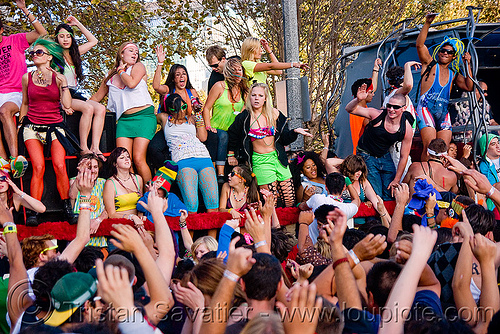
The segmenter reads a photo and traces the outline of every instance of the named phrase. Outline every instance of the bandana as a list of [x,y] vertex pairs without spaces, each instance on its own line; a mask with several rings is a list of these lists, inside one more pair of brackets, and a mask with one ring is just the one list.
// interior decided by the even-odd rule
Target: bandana
[[436,156],[440,157],[446,155],[446,152],[444,152],[438,153],[428,148],[427,151],[430,155]]
[[[431,185],[424,179],[420,179],[416,181],[414,188],[415,192],[412,196],[412,198],[408,204],[408,208],[414,210],[422,217],[421,224],[423,226],[427,226],[427,215],[423,213],[425,213],[425,202],[433,192],[436,196],[436,200],[441,200],[442,198],[439,192]],[[435,216],[439,211],[439,207],[437,202],[434,209]]]
[[130,43],[126,45],[125,46],[122,50],[122,51],[128,48],[133,48],[137,50],[138,51],[139,51],[138,47],[136,47],[138,46],[132,43]]

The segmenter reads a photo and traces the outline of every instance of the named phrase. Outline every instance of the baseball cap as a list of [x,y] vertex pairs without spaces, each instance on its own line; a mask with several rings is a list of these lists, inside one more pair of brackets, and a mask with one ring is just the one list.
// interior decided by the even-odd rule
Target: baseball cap
[[50,315],[45,321],[45,324],[55,327],[59,326],[65,322],[77,309],[93,296],[94,296],[97,290],[97,282],[93,276],[87,273],[78,272],[74,272],[65,275],[56,282],[51,292],[51,298],[54,309]]

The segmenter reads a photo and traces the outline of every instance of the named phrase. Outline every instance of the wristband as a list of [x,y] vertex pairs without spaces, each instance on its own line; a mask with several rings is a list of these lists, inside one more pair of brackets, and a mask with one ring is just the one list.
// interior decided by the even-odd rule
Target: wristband
[[187,227],[187,222],[185,221],[180,221],[179,219],[179,225],[181,229],[186,229]]
[[377,70],[373,69],[373,72],[379,72],[379,70]]
[[234,208],[230,208],[229,210],[228,208],[228,213],[232,213],[231,212],[233,209]]
[[346,186],[348,186],[352,184],[352,182],[349,177],[346,176],[345,178],[345,182]]
[[3,228],[6,228],[8,226],[16,226],[16,224],[12,222],[6,222],[3,224]]
[[9,225],[5,227],[4,227],[3,231],[3,235],[5,235],[9,233],[17,233],[17,226],[13,225]]
[[487,197],[491,197],[494,193],[496,190],[496,189],[493,185],[491,188],[486,194]]
[[267,245],[267,241],[265,240],[258,242],[254,244],[255,248],[257,248]]
[[25,192],[21,192],[21,194],[19,195],[23,200],[26,195],[26,193]]
[[292,62],[291,61],[290,68],[294,68],[294,63]]
[[355,265],[359,264],[360,262],[359,258],[357,256],[353,250],[352,249],[348,251],[348,253],[353,261],[354,261]]
[[382,215],[380,215],[381,218],[386,216],[387,214],[387,212]]
[[223,274],[223,276],[236,283],[237,283],[240,277],[232,272],[226,269]]
[[340,264],[344,262],[348,262],[349,261],[347,257],[346,257],[339,259],[334,262],[332,266],[333,266],[333,270],[334,269]]
[[435,219],[435,215],[429,216],[427,214],[427,219]]
[[79,210],[92,210],[92,206],[89,204],[85,203],[81,203],[79,206]]
[[102,221],[98,216],[95,220],[99,222],[99,224],[103,222]]
[[80,203],[91,203],[91,199],[89,198],[80,198]]

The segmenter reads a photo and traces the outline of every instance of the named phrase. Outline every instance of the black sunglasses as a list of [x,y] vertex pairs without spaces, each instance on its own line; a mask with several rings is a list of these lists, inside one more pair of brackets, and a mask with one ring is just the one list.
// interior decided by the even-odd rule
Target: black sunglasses
[[451,55],[454,55],[455,53],[455,51],[454,50],[444,49],[440,49],[439,52],[440,53]]
[[218,67],[220,63],[220,60],[218,63],[214,64],[209,64],[210,67],[214,69],[217,68],[218,68]]
[[6,181],[7,180],[7,176],[2,175],[1,177],[0,175],[0,182]]
[[391,108],[395,110],[405,107],[403,104],[403,106],[390,104],[388,104],[390,103],[386,104],[386,109],[387,109]]
[[40,49],[39,49],[35,51],[31,51],[30,50],[29,55],[32,59],[35,55],[39,57],[43,56],[45,54],[49,55],[50,54]]

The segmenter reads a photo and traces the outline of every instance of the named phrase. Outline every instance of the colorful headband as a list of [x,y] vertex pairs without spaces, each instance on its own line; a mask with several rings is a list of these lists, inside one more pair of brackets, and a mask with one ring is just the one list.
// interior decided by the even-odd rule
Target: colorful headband
[[428,148],[427,151],[430,155],[436,156],[440,157],[446,155],[446,152],[444,152],[438,153]]
[[[66,32],[68,33],[72,36],[74,36],[74,33],[69,31]],[[63,33],[63,32],[60,31],[56,36],[57,36]]]
[[368,86],[366,90],[367,92],[371,90],[373,90],[373,83],[371,83],[370,86]]

